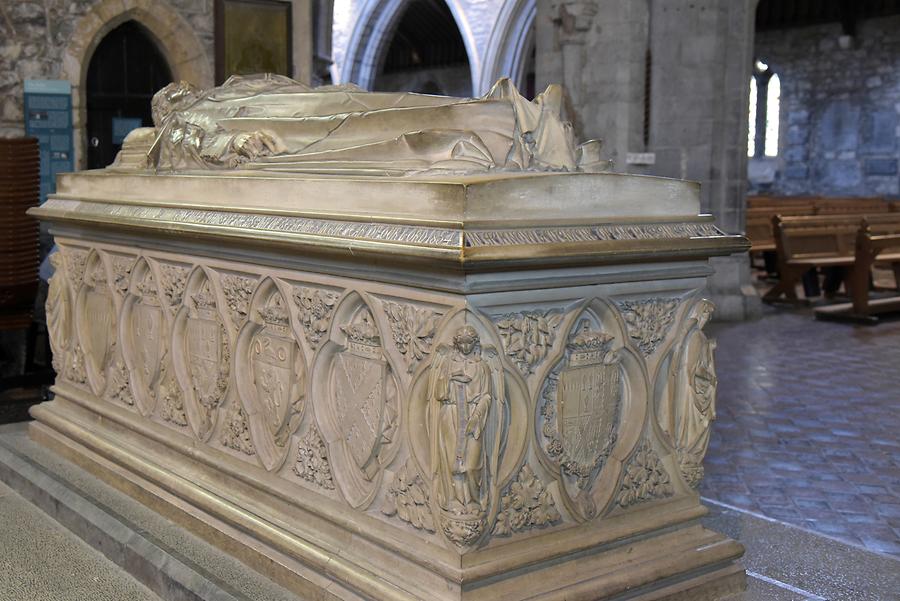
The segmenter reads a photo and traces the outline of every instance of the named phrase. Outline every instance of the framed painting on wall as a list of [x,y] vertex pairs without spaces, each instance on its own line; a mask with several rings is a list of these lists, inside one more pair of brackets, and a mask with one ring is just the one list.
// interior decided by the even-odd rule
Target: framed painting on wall
[[292,2],[279,0],[215,0],[215,45],[216,81],[219,85],[232,75],[270,72],[292,77]]

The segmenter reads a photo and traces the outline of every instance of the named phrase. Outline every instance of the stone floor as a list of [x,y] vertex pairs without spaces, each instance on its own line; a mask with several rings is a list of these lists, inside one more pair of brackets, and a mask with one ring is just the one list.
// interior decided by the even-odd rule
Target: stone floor
[[706,498],[833,537],[868,550],[900,557],[900,321],[881,323],[875,327],[816,321],[809,309],[766,308],[762,320],[709,326],[719,342],[717,356],[719,379],[718,416],[706,462],[706,475],[701,492]]

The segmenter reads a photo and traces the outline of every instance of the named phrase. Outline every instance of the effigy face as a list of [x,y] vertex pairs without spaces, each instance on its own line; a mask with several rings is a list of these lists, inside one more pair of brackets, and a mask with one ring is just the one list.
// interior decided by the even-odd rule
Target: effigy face
[[203,172],[168,172],[177,148],[158,148],[159,173],[131,166],[62,177],[58,193],[35,213],[51,223],[59,249],[48,302],[48,321],[58,374],[54,400],[35,409],[32,436],[103,473],[123,474],[177,518],[187,512],[210,538],[300,593],[338,599],[502,599],[615,598],[638,591],[648,599],[675,593],[701,599],[741,588],[740,545],[700,526],[699,484],[715,411],[715,343],[703,332],[713,307],[702,297],[709,257],[744,249],[744,239],[724,234],[700,214],[696,185],[657,178],[580,173],[481,171],[475,175],[318,175],[272,172],[251,161],[232,171],[218,164]]

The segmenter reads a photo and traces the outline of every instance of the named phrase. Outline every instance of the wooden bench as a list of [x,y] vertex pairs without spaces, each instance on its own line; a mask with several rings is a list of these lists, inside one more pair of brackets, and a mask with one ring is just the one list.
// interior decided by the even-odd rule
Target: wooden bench
[[[900,212],[864,216],[846,215],[779,217],[772,218],[778,259],[779,282],[763,296],[765,302],[775,302],[783,297],[790,302],[798,302],[795,287],[804,274],[811,269],[830,267],[852,267],[855,261],[856,243],[859,231],[863,225],[876,235],[889,234],[900,234]],[[894,255],[882,255],[878,261],[894,264]],[[868,291],[868,271],[866,271],[866,288]],[[853,287],[848,279],[848,289]]]
[[864,214],[878,214],[890,211],[890,206],[883,198],[821,198],[814,202],[814,215]]
[[807,204],[789,204],[777,207],[756,207],[748,209],[746,216],[745,234],[751,243],[751,253],[757,253],[776,250],[772,219],[774,215],[789,216],[813,215],[813,204]]
[[[816,317],[827,319],[848,319],[872,323],[877,322],[879,314],[900,311],[900,217],[895,213],[893,219],[885,216],[872,216],[864,219],[857,233],[854,260],[849,280],[852,302],[816,308]],[[892,267],[898,294],[886,298],[870,299],[870,277],[872,267],[877,263],[888,263]]]

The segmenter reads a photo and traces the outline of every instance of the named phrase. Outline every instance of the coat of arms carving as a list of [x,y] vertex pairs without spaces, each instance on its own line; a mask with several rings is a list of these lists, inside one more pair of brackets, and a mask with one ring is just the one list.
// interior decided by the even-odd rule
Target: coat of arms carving
[[244,404],[254,444],[261,460],[268,471],[276,469],[285,461],[289,448],[288,441],[300,422],[304,406],[306,382],[306,371],[304,357],[292,331],[288,309],[281,293],[268,282],[269,293],[263,296],[266,300],[260,303],[255,300],[251,320],[247,322],[241,332],[237,353],[242,358],[237,364],[238,386]]
[[576,331],[569,338],[564,357],[551,372],[543,388],[541,411],[542,423],[540,428],[545,453],[558,467],[563,482],[572,494],[581,514],[587,518],[595,512],[589,493],[594,480],[610,453],[616,441],[622,401],[622,380],[620,358],[612,346],[615,339],[612,335],[592,328],[588,319],[582,319]]
[[137,406],[144,415],[152,413],[158,401],[159,388],[168,354],[166,318],[163,313],[154,276],[147,263],[139,263],[134,272],[135,281],[123,308],[123,353],[128,366]]
[[317,416],[321,419],[323,431],[341,493],[353,507],[363,507],[369,504],[377,491],[384,465],[396,448],[399,419],[399,409],[395,376],[384,354],[382,338],[368,306],[362,305],[352,313],[348,323],[332,328],[329,341],[324,348],[323,360],[327,363],[327,388],[321,392],[323,404],[317,407]]
[[218,302],[210,280],[202,271],[200,276],[192,280],[193,286],[189,287],[176,320],[176,344],[180,344],[183,361],[178,374],[185,392],[185,409],[188,422],[197,437],[205,441],[210,435],[214,427],[219,406],[223,403],[229,385],[231,360],[231,345],[224,320],[218,309]]
[[380,337],[369,314],[365,314],[360,321],[341,327],[347,338],[346,348],[336,355],[333,374],[334,382],[333,392],[337,416],[344,434],[344,441],[357,466],[371,479],[377,469],[377,452],[383,425],[388,367],[382,353]]

